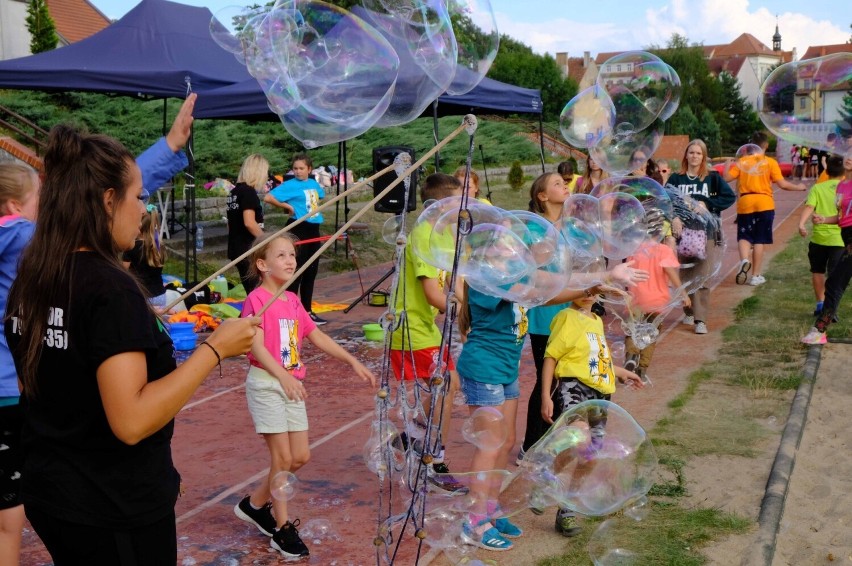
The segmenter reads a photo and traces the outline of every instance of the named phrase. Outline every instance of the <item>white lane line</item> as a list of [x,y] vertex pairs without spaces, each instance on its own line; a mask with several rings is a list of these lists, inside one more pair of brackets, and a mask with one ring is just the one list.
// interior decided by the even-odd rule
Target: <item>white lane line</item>
[[[213,498],[177,517],[176,522],[179,523],[188,519],[217,504],[229,496],[235,493],[240,493],[249,485],[267,476],[270,468],[266,468],[244,481],[220,493]],[[309,448],[314,449],[363,422],[364,421],[375,416],[375,412],[371,411],[354,420],[310,444]]]

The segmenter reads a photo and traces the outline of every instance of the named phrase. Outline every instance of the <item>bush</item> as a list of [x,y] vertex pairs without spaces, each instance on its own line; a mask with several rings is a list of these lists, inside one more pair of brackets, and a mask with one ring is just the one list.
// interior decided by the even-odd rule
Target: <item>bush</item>
[[507,180],[510,186],[515,190],[519,190],[523,186],[524,182],[524,174],[521,165],[520,161],[516,161],[513,162],[509,171]]

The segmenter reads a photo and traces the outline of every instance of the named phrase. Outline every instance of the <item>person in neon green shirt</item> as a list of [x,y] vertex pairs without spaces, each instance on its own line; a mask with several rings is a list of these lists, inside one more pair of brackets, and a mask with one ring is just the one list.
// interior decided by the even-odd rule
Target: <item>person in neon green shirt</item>
[[[844,247],[839,225],[835,224],[814,224],[808,248],[808,255],[816,304],[814,316],[821,315],[825,294],[825,283],[827,275],[833,270],[842,255]],[[825,217],[837,216],[838,212],[835,200],[838,182],[844,177],[843,157],[831,155],[826,161],[826,170],[828,180],[815,184],[810,190],[799,220],[799,232],[802,237],[808,237],[806,223],[815,214]]]
[[[404,264],[394,299],[396,313],[406,312],[403,321],[391,335],[390,363],[397,379],[431,379],[433,367],[437,365],[442,338],[442,333],[435,321],[436,316],[446,308],[447,295],[443,287],[446,280],[446,273],[427,263],[415,253],[418,243],[427,240],[420,249],[428,249],[428,239],[434,237],[430,225],[423,223],[416,225],[409,235],[404,254]],[[443,395],[444,417],[441,422],[441,450],[433,459],[431,472],[427,477],[431,485],[448,492],[464,491],[466,487],[451,476],[444,460],[444,446],[448,442],[451,420],[452,400],[459,387],[459,379],[448,351],[445,347],[445,360],[450,370],[449,384]],[[462,185],[455,177],[437,172],[427,177],[422,186],[421,194],[422,202],[462,195]],[[410,423],[406,433],[409,439],[423,435],[417,423]],[[424,411],[428,414],[431,402],[429,395],[421,392]]]

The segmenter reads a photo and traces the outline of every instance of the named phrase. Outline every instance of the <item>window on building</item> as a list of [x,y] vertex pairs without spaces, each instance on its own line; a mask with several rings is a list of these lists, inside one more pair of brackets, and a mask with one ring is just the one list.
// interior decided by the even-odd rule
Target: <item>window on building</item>
[[811,79],[804,79],[804,89],[808,90],[811,89]]
[[805,97],[801,97],[800,99],[800,103],[799,105],[800,109],[805,109],[806,107],[806,99]]
[[619,64],[617,65],[616,66],[616,72],[621,72],[622,68],[621,70],[621,65]]

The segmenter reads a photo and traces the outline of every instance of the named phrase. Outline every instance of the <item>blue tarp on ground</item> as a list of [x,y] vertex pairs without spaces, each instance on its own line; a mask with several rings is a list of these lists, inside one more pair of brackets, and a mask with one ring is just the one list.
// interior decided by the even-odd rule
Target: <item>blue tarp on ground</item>
[[186,97],[185,77],[189,77],[193,90],[201,92],[240,82],[251,78],[244,65],[214,42],[208,29],[213,14],[206,8],[193,7],[165,0],[144,0],[122,18],[92,36],[74,44],[44,53],[0,62],[0,88],[49,91],[82,91],[156,97]]

